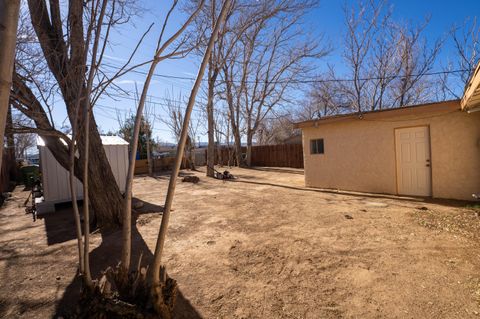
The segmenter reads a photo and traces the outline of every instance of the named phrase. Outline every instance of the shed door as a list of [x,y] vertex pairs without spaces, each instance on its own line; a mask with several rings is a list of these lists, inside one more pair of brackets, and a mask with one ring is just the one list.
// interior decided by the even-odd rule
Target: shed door
[[403,195],[424,196],[431,196],[431,179],[430,156],[430,140],[428,127],[423,126],[421,127],[404,128],[395,130],[396,152],[397,181],[398,193]]

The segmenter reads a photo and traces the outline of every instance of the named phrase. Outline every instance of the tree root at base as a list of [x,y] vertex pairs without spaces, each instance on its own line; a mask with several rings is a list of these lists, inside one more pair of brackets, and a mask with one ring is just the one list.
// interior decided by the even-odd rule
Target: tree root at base
[[177,284],[175,280],[167,276],[163,268],[163,279],[158,287],[151,287],[146,279],[147,270],[143,268],[125,275],[119,265],[115,268],[108,268],[99,280],[94,282],[94,286],[93,290],[84,289],[79,305],[76,312],[75,318],[94,318],[98,319],[117,318],[147,319],[154,318],[171,319],[177,295]]

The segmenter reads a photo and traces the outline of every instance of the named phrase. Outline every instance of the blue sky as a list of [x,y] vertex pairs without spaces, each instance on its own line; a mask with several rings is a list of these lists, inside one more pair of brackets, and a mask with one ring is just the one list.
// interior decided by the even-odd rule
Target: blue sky
[[[426,16],[430,16],[430,22],[424,34],[432,41],[447,34],[453,24],[461,24],[467,18],[480,14],[480,1],[471,0],[467,1],[434,1],[390,0],[390,4],[393,8],[393,15],[396,20],[415,23],[421,22]],[[112,35],[112,45],[107,55],[105,62],[110,65],[116,66],[121,65],[123,60],[127,58],[138,40],[151,23],[156,24],[145,40],[139,52],[135,58],[136,62],[148,60],[153,55],[156,37],[159,33],[160,26],[167,8],[164,1],[149,0],[143,2],[147,9],[141,18],[135,19],[135,25],[125,25]],[[337,71],[341,73],[344,69],[341,54],[344,29],[343,5],[350,6],[358,1],[347,1],[323,0],[318,7],[307,15],[304,27],[306,31],[313,35],[319,35],[324,34],[325,39],[334,49],[328,57],[317,62],[318,68],[322,69],[329,63],[334,65]],[[117,114],[124,116],[134,109],[136,105],[132,98],[104,99],[100,101],[95,111],[97,123],[103,131],[114,131],[118,129]],[[169,91],[177,98],[180,92],[184,95],[188,95],[192,82],[188,80],[175,80],[156,77],[151,85],[149,94],[153,96],[152,100],[160,104],[151,104],[158,118],[165,115],[162,97]],[[156,73],[178,76],[192,77],[196,74],[199,57],[192,56],[182,60],[177,60],[162,62],[157,68]],[[144,80],[144,74],[132,73],[126,75],[116,83],[125,90],[131,92],[135,91],[135,81],[140,91]],[[155,120],[154,127],[154,135],[163,140],[173,141],[172,136],[163,123]],[[439,63],[446,64],[453,53],[452,41],[447,41],[438,59]],[[181,12],[177,11],[172,17],[169,30],[170,32],[182,22],[185,17]],[[59,106],[55,111],[55,118],[61,123],[66,116],[64,111]],[[199,135],[202,142],[206,140],[205,129],[200,129]],[[199,116],[199,110],[193,114]],[[146,70],[147,66],[141,69]]]

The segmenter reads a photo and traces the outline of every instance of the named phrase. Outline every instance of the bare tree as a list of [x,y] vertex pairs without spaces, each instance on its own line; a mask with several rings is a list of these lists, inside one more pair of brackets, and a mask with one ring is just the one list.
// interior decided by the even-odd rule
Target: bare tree
[[[125,189],[125,194],[123,204],[123,219],[122,242],[122,255],[121,264],[124,275],[127,275],[130,267],[131,257],[131,219],[132,189],[137,147],[144,107],[147,97],[149,86],[157,66],[160,62],[170,58],[183,56],[194,48],[185,45],[189,40],[181,37],[182,35],[192,21],[203,5],[203,0],[199,4],[197,10],[193,12],[183,24],[167,39],[164,38],[168,22],[171,15],[179,1],[174,0],[164,19],[162,27],[157,43],[155,53],[144,83],[137,108],[133,133],[130,147],[131,151]],[[177,38],[181,40],[176,42]]]
[[[207,150],[207,168],[206,175],[210,177],[214,177],[215,149],[215,112],[214,103],[216,92],[215,93],[218,78],[227,58],[230,54],[239,39],[240,34],[246,29],[251,22],[247,17],[244,10],[240,9],[246,6],[242,1],[234,1],[225,18],[225,22],[219,31],[217,39],[211,52],[208,63],[207,84],[207,99],[206,106],[208,143]],[[210,0],[207,4],[196,22],[198,30],[208,29],[213,30],[216,24],[216,20],[220,6],[217,5],[218,0]],[[208,39],[202,39],[203,47],[207,45]],[[232,31],[237,29],[237,33]]]
[[365,110],[382,110],[387,102],[389,86],[396,76],[400,72],[401,64],[397,62],[398,58],[397,49],[398,49],[397,32],[397,28],[391,23],[391,11],[387,11],[381,18],[376,29],[375,35],[372,42],[371,52],[367,58],[366,63],[368,71],[366,75],[371,78],[366,84]]
[[450,32],[450,37],[454,44],[455,49],[452,61],[444,68],[445,72],[444,76],[440,80],[440,85],[444,96],[459,98],[461,97],[468,82],[474,71],[476,66],[480,61],[480,26],[478,22],[478,18],[476,17],[466,19],[462,25],[453,27]]
[[76,149],[76,144],[75,142],[77,138],[78,114],[81,109],[77,108],[74,120],[72,124],[72,136],[70,141],[69,158],[69,185],[75,224],[75,229],[77,237],[77,241],[79,262],[78,270],[81,275],[85,273],[84,242],[82,236],[82,231],[81,226],[80,215],[78,206],[77,202],[76,181],[75,175]]
[[12,75],[14,63],[16,38],[20,4],[20,0],[1,0],[0,3],[0,83],[0,169],[2,166],[4,140],[4,136],[9,105],[10,90],[12,83]]
[[400,106],[425,101],[432,97],[429,94],[432,82],[425,76],[432,70],[443,42],[439,39],[430,45],[422,34],[429,22],[428,18],[421,24],[417,26],[410,22],[406,24],[400,24],[392,20],[392,12],[388,5],[387,1],[377,1],[371,0],[365,4],[359,4],[358,10],[351,8],[345,8],[345,15],[347,30],[345,37],[345,47],[344,58],[349,68],[348,81],[340,82],[341,91],[345,92],[349,101],[347,102],[354,111],[371,111],[387,107]]
[[[206,176],[214,177],[215,153],[214,131],[215,129],[214,116],[214,106],[215,86],[220,70],[221,66],[224,62],[224,60],[220,61],[220,55],[216,51],[215,44],[211,51],[208,61],[208,87],[206,111],[207,115],[207,123],[208,127],[207,132],[208,137],[207,156],[207,169]],[[211,28],[213,29],[216,23],[215,19],[216,17],[216,0],[212,0],[210,4]],[[224,26],[218,36],[219,40],[217,45],[222,47],[227,25],[225,22]],[[227,15],[226,20],[229,19]]]
[[21,134],[15,134],[16,128],[26,128],[31,127],[31,120],[26,117],[22,114],[17,112],[12,112],[13,107],[9,107],[9,113],[7,116],[7,124],[5,134],[7,137],[7,145],[14,153],[16,158],[26,158],[26,154],[28,150],[36,146],[36,137],[34,133],[29,132],[25,132]]
[[231,123],[236,145],[237,161],[242,164],[241,151],[241,135],[242,125],[245,133],[247,146],[246,163],[249,167],[251,163],[251,148],[253,144],[253,138],[264,118],[275,108],[284,103],[289,103],[287,96],[288,91],[295,87],[295,83],[301,79],[308,76],[313,69],[307,62],[311,59],[316,59],[326,54],[326,50],[321,48],[316,40],[309,39],[298,27],[304,15],[314,6],[316,2],[295,1],[283,2],[263,1],[260,8],[255,7],[257,14],[263,18],[256,21],[239,36],[239,41],[223,68],[223,74],[225,85],[225,97],[231,116]]
[[[215,123],[214,129],[215,143],[217,152],[217,156],[219,165],[224,165],[226,159],[226,165],[230,167],[233,163],[232,140],[230,114],[226,108],[221,109],[219,108],[215,113],[214,123]],[[225,159],[223,150],[225,150],[226,148],[227,154]]]
[[259,128],[256,133],[256,139],[259,145],[270,145],[283,144],[287,139],[295,136],[299,134],[300,132],[294,129],[293,124],[295,122],[291,114],[286,114],[283,116],[278,116],[271,118],[265,119],[260,123]]
[[34,148],[36,145],[36,141],[35,134],[31,133],[25,133],[23,134],[15,134],[14,137],[15,157],[18,158],[25,158],[28,156],[26,155],[28,150]]
[[[102,227],[117,227],[121,222],[121,208],[122,196],[116,183],[102,145],[98,129],[91,109],[101,95],[113,85],[113,80],[131,71],[131,59],[112,76],[102,70],[103,55],[109,42],[109,36],[113,28],[129,20],[132,12],[129,8],[133,6],[133,2],[115,0],[107,1],[101,29],[98,17],[103,7],[101,0],[89,1],[88,5],[79,0],[69,0],[67,11],[63,10],[59,0],[46,1],[28,0],[28,11],[34,35],[34,41],[19,41],[15,72],[13,76],[14,83],[12,92],[13,104],[18,110],[33,120],[35,126],[32,130],[40,135],[58,162],[65,168],[69,169],[69,151],[62,141],[60,129],[56,128],[51,115],[51,106],[45,93],[44,86],[50,86],[50,90],[58,91],[62,96],[70,124],[74,121],[78,103],[87,113],[81,112],[79,116],[79,128],[84,128],[86,122],[85,115],[89,113],[88,126],[88,143],[90,147],[86,148],[85,129],[78,130],[77,148],[80,156],[75,165],[75,175],[83,183],[83,177],[85,153],[91,148],[94,152],[89,152],[90,165],[88,169],[90,198],[95,212],[98,225]],[[85,73],[93,67],[89,64],[96,36],[87,36],[99,30],[103,33],[99,36],[93,78],[95,82],[88,91],[88,77]],[[36,50],[42,55],[36,64],[21,58],[22,50],[30,48]],[[88,43],[91,50],[84,50]],[[91,92],[93,96],[86,96],[87,91]],[[131,56],[137,51],[138,45]],[[92,18],[92,14],[98,15]]]
[[[176,99],[171,97],[175,96],[167,92],[165,96],[165,110],[167,114],[167,118],[162,118],[161,120],[169,129],[178,145],[180,138],[185,114],[185,109],[181,92]],[[188,130],[188,136],[184,152],[188,157],[188,165],[190,169],[195,170],[195,154],[197,133],[200,125],[199,117],[193,117],[190,122]],[[178,152],[178,146],[177,147]]]
[[153,170],[152,147],[152,131],[154,127],[154,123],[155,115],[154,109],[151,104],[147,102],[145,106],[144,119],[144,125],[143,129],[146,133],[146,150],[147,154],[148,172],[149,176],[153,176]]
[[[171,208],[175,191],[176,183],[185,145],[187,140],[189,123],[196,96],[200,86],[208,61],[210,54],[219,31],[230,7],[231,0],[226,0],[223,5],[220,14],[216,20],[216,24],[212,32],[194,84],[190,96],[186,109],[182,128],[182,132],[177,151],[174,167],[170,179],[165,202],[163,215],[154,255],[154,259],[150,269],[150,275],[152,286],[152,290],[156,296],[162,296],[162,289],[165,279],[160,277],[161,261],[169,220]],[[158,298],[153,299],[157,300]]]
[[341,76],[331,67],[323,74],[317,78],[318,82],[313,86],[311,96],[311,103],[316,105],[323,115],[329,115],[350,112],[372,111],[392,107],[399,107],[412,104],[426,102],[435,99],[436,86],[437,80],[429,77],[443,44],[443,38],[429,43],[424,35],[424,30],[428,26],[429,18],[418,25],[410,22],[403,24],[396,22],[392,17],[392,11],[385,0],[372,0],[344,9],[346,30],[344,38],[345,46],[343,56],[348,68],[347,73]]
[[183,100],[182,102],[183,97],[180,92],[176,98],[173,92],[166,91],[164,100],[165,106],[164,110],[167,114],[167,118],[160,118],[160,121],[165,124],[170,131],[177,144],[180,138],[183,119],[183,107],[182,109]]
[[[256,23],[270,19],[275,16],[299,5],[285,1],[277,2],[270,0],[256,1],[258,2],[246,1],[236,1],[232,2],[232,6],[226,17],[225,23],[219,31],[218,38],[210,55],[209,60],[207,82],[207,98],[206,105],[208,145],[207,152],[207,170],[206,175],[211,177],[214,176],[215,149],[216,139],[215,109],[217,107],[215,99],[218,93],[219,78],[227,60],[238,47],[240,45],[240,40],[244,33]],[[215,19],[220,6],[217,5],[218,0],[209,0],[207,4],[196,22],[198,30],[208,29],[212,29],[216,23]],[[201,43],[205,46],[207,41],[204,39]]]
[[306,120],[337,114],[348,112],[353,110],[351,98],[353,95],[346,84],[338,80],[336,73],[333,67],[329,65],[326,73],[317,77],[317,82],[314,83],[310,92],[308,100],[304,101],[299,110],[297,110],[296,115],[300,120]]
[[362,112],[362,105],[366,104],[364,91],[367,83],[366,79],[369,74],[367,67],[367,59],[378,28],[381,13],[385,5],[385,1],[381,1],[377,4],[374,0],[370,0],[364,5],[360,4],[360,8],[356,11],[352,8],[345,7],[344,9],[347,31],[345,38],[345,48],[344,57],[350,70],[352,80],[350,89],[344,89],[348,94],[351,107],[358,112]]
[[[145,101],[144,112],[141,122],[140,135],[141,135],[143,131],[145,143],[145,150],[147,159],[148,171],[148,176],[153,176],[153,170],[152,147],[152,131],[154,127],[154,121],[156,117],[155,114],[155,109],[151,102],[152,101]],[[135,91],[136,103],[139,95],[138,90],[136,82],[135,81]],[[120,128],[125,127],[121,123]]]
[[[102,57],[97,58],[99,44],[102,34],[101,32],[107,7],[107,0],[104,0],[100,3],[91,2],[91,18],[94,22],[91,26],[96,25],[96,29],[91,28],[87,30],[87,38],[84,56],[88,57],[90,38],[93,38],[93,43],[90,67],[86,81],[86,85],[84,97],[89,103],[83,103],[84,115],[83,131],[84,141],[83,178],[83,206],[84,228],[84,250],[83,254],[84,262],[84,278],[86,287],[91,290],[93,289],[93,284],[90,271],[89,252],[90,219],[89,184],[90,138],[90,121],[92,109],[92,104],[90,98],[95,74],[98,67],[99,59]],[[77,102],[77,109],[81,106],[79,99]],[[71,147],[73,148],[75,140],[72,140]],[[73,176],[74,168],[70,171]],[[86,70],[82,69],[82,75]],[[87,63],[82,63],[83,67]],[[79,88],[79,93],[81,92]]]
[[428,24],[428,20],[418,27],[412,27],[411,25],[399,26],[395,29],[399,36],[397,54],[398,54],[399,68],[398,76],[393,80],[391,86],[392,106],[404,106],[429,101],[433,90],[430,90],[434,82],[429,81],[426,75],[432,70],[443,43],[443,41],[438,40],[430,46],[422,35],[422,33]]
[[233,79],[235,78],[234,71],[234,64],[230,63],[229,65],[223,65],[223,75],[225,86],[225,94],[224,98],[228,107],[229,117],[231,126],[231,130],[234,142],[236,164],[243,167],[244,163],[242,156],[242,148],[241,144],[242,132],[241,111],[239,101],[240,103],[240,99],[235,99]]
[[228,112],[221,111],[217,111],[215,115],[214,124],[215,124],[214,128],[215,136],[215,143],[217,151],[218,162],[223,166],[222,148],[223,140],[227,146],[229,151],[229,128],[230,122],[228,118]]

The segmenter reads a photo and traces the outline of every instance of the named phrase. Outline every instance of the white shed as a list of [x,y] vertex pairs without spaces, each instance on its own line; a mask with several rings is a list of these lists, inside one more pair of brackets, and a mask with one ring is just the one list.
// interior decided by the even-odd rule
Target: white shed
[[[43,202],[37,204],[37,209],[38,213],[42,213],[54,211],[55,204],[65,202],[71,201],[68,171],[59,164],[50,151],[45,145],[44,141],[39,137],[37,139],[37,146],[39,150],[40,169],[42,176]],[[128,166],[128,142],[117,136],[101,136],[103,146],[117,184],[122,191],[125,187]],[[76,186],[78,199],[83,199],[82,183],[76,178]]]

